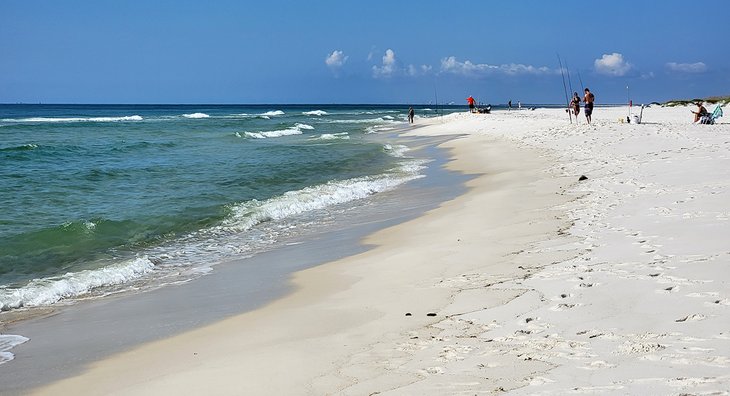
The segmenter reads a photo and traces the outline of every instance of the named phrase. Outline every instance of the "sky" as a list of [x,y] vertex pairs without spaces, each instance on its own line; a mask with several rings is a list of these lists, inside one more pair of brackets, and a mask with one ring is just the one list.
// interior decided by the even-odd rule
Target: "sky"
[[579,91],[587,85],[596,96],[596,104],[643,103],[730,94],[730,1],[709,2],[620,0],[593,2],[529,0],[456,2],[421,0],[274,1],[104,0],[0,0],[0,103],[399,103],[404,104],[463,103],[470,94],[483,103],[564,103],[566,90]]

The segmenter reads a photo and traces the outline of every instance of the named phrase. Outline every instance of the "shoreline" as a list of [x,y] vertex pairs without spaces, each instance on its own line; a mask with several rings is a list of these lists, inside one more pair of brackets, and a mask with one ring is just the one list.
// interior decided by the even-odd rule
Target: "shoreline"
[[441,138],[401,138],[391,130],[380,139],[408,144],[416,158],[427,158],[430,162],[424,177],[361,201],[348,204],[338,217],[328,221],[326,226],[314,227],[313,232],[282,242],[280,247],[249,257],[231,260],[215,266],[213,273],[182,284],[169,285],[139,293],[125,293],[39,310],[31,317],[3,324],[3,333],[27,335],[32,341],[14,347],[11,352],[17,354],[16,359],[0,366],[0,383],[4,383],[6,392],[19,392],[80,373],[86,364],[154,340],[167,337],[255,309],[289,293],[291,288],[287,279],[291,272],[364,251],[370,248],[359,242],[364,236],[376,230],[413,217],[460,192],[463,177],[443,169],[444,153],[434,147]]
[[[452,156],[446,168],[473,176],[467,183],[467,192],[416,218],[371,234],[362,241],[363,246],[374,246],[367,251],[295,273],[292,278],[293,292],[256,310],[169,338],[147,344],[94,364],[79,377],[70,378],[38,390],[39,395],[68,391],[153,394],[161,392],[192,391],[220,393],[249,392],[289,393],[296,389],[307,389],[306,393],[324,393],[341,391],[350,385],[347,374],[336,374],[336,365],[366,371],[372,382],[359,381],[348,392],[359,393],[358,387],[377,389],[393,379],[381,376],[388,368],[353,365],[342,359],[355,359],[367,349],[373,354],[382,347],[383,337],[393,342],[406,333],[441,322],[452,301],[461,300],[460,283],[464,272],[483,271],[484,261],[496,263],[488,268],[494,277],[505,280],[523,277],[540,264],[513,267],[507,258],[528,244],[543,240],[566,223],[558,213],[548,209],[567,199],[559,194],[567,180],[544,179],[545,175],[534,172],[547,164],[542,152],[526,150],[488,136],[473,135],[468,139],[453,139],[442,144]],[[513,292],[475,292],[489,300],[476,303],[469,298],[470,309],[499,305],[515,297]],[[459,135],[459,123],[434,121],[431,126],[417,129],[414,134]],[[418,382],[419,373],[400,378],[405,384]],[[396,349],[394,358],[402,359],[405,352]],[[128,373],[122,379],[116,374],[121,371]]]
[[730,232],[726,202],[730,199],[730,126],[726,123],[710,126],[690,124],[686,108],[669,109],[652,107],[645,109],[643,124],[623,124],[628,108],[597,108],[592,125],[567,123],[561,110],[541,109],[534,112],[497,112],[491,115],[456,114],[414,131],[412,135],[457,137],[439,145],[449,153],[448,169],[467,175],[467,191],[420,216],[370,234],[360,241],[368,250],[298,272],[290,278],[293,292],[256,310],[132,349],[93,364],[82,374],[33,391],[37,394],[80,393],[147,394],[194,392],[213,394],[269,393],[288,394],[411,394],[498,393],[559,395],[573,392],[627,394],[709,393],[729,389],[730,345],[726,319],[730,305],[727,240]]

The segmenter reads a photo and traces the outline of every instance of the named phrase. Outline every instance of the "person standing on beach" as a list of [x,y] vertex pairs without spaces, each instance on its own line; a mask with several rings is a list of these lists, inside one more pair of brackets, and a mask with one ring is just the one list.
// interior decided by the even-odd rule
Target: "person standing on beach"
[[475,99],[471,96],[470,96],[465,100],[467,100],[470,111],[470,113],[474,113],[475,103]]
[[409,107],[408,114],[408,118],[410,124],[414,123],[414,109],[411,107]]
[[585,104],[585,113],[588,125],[589,124],[591,123],[591,118],[594,105],[594,101],[595,97],[593,93],[590,92],[589,88],[585,88],[584,90],[585,94],[583,100]]
[[573,111],[573,113],[576,117],[576,121],[577,121],[577,117],[580,112],[580,104],[581,100],[577,92],[574,92],[573,98],[572,99],[570,105]]
[[510,99],[508,102],[508,110],[511,110],[512,108],[512,102]]

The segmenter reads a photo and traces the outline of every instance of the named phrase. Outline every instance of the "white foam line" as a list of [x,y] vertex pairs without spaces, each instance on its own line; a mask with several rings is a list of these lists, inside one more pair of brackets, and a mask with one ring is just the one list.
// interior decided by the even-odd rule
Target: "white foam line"
[[136,115],[131,116],[113,117],[35,117],[15,119],[9,118],[0,120],[4,122],[25,123],[61,123],[84,122],[114,122],[137,121],[142,121],[143,117]]

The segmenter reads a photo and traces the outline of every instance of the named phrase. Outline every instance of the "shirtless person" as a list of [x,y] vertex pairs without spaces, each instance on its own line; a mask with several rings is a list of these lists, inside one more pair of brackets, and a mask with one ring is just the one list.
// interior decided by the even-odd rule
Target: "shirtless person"
[[590,124],[591,122],[591,117],[594,105],[594,95],[590,92],[589,88],[585,88],[584,91],[585,91],[584,100],[585,106],[584,104],[586,118],[588,123]]

